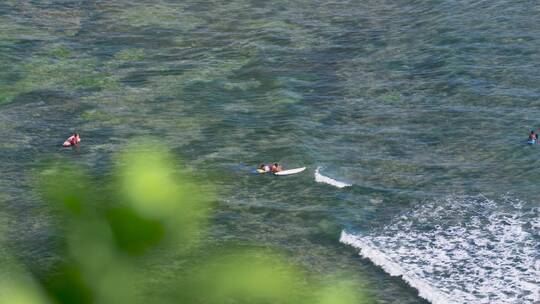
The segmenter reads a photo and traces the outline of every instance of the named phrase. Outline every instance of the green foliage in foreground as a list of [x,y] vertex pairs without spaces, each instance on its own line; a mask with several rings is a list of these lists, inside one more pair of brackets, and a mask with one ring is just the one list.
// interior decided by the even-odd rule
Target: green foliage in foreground
[[[169,153],[138,145],[118,157],[115,177],[100,188],[88,175],[57,165],[43,171],[40,178],[43,196],[62,217],[61,230],[63,234],[64,244],[61,249],[62,261],[46,273],[32,275],[12,260],[4,261],[12,275],[0,277],[0,303],[21,304],[48,303],[271,303],[310,303],[331,304],[366,303],[366,299],[353,290],[351,283],[326,280],[326,285],[313,280],[303,271],[291,265],[279,254],[254,249],[246,250],[221,247],[219,251],[202,244],[201,237],[204,233],[214,191],[186,173],[177,174],[174,160]],[[173,271],[165,276],[159,274],[170,264]]]

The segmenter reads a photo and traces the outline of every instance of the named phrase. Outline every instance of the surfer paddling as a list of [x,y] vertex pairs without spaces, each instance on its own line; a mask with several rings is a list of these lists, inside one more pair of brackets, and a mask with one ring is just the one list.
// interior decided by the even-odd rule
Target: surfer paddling
[[270,172],[274,173],[282,171],[282,166],[277,163],[275,163],[270,165],[266,164],[261,164],[257,170],[258,173],[265,173]]
[[78,145],[81,141],[80,135],[77,133],[73,133],[73,135],[68,138],[63,144],[63,147],[67,147],[74,146]]
[[261,174],[268,173],[273,173],[273,175],[280,176],[295,174],[302,172],[306,169],[306,167],[302,167],[291,169],[283,170],[282,166],[277,163],[273,163],[275,164],[266,165],[268,164],[262,164],[257,168],[256,172]]
[[282,165],[277,164],[279,163],[274,163],[271,167],[270,169],[272,173],[274,173],[279,172],[283,170],[281,166]]

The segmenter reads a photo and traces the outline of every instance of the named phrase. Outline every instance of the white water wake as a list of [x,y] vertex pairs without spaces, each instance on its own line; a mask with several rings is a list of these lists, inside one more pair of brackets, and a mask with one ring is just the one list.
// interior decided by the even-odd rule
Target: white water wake
[[356,235],[343,231],[339,241],[359,249],[361,256],[370,260],[392,276],[399,276],[411,286],[419,290],[419,295],[434,304],[473,303],[491,304],[502,303],[519,303],[527,304],[540,303],[540,228],[538,224],[540,216],[540,209],[534,208],[524,209],[521,203],[509,199],[499,203],[480,197],[473,198],[454,198],[431,204],[426,204],[395,219],[381,230]]
[[323,175],[319,173],[320,166],[315,171],[315,181],[318,183],[325,183],[334,186],[338,188],[343,188],[352,186],[352,184],[347,183],[339,181]]

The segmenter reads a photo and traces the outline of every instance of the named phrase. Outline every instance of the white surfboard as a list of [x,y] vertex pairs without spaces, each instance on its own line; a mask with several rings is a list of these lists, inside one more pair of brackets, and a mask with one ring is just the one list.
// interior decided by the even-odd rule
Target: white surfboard
[[307,167],[302,167],[300,168],[291,169],[282,171],[280,171],[273,174],[277,175],[289,175],[299,173],[305,170],[306,168]]

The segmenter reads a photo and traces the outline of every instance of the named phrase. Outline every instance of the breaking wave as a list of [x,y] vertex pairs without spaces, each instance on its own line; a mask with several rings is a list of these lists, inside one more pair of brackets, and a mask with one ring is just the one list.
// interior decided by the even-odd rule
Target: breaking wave
[[361,256],[370,260],[392,276],[399,276],[411,286],[418,290],[420,296],[435,304],[464,303],[540,303],[540,208],[525,208],[522,202],[507,198],[498,203],[483,197],[453,197],[439,202],[425,204],[396,218],[386,226],[368,233],[354,234],[343,231],[339,241],[359,249]]
[[349,187],[353,185],[351,184],[339,181],[323,175],[319,173],[320,167],[318,167],[315,172],[314,177],[315,175],[315,181],[319,183],[324,183],[340,188]]

